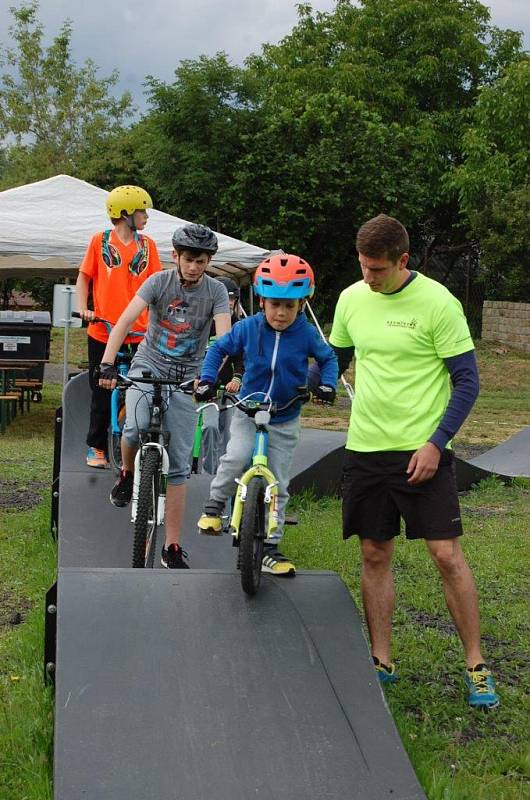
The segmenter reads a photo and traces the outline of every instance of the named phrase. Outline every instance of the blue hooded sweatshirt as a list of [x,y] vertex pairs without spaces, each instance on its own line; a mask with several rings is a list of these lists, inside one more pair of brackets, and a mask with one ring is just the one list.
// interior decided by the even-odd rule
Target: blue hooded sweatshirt
[[[239,396],[244,397],[254,392],[260,392],[279,405],[283,405],[296,395],[298,387],[306,386],[308,381],[308,358],[314,356],[320,368],[321,383],[335,388],[338,376],[338,361],[333,349],[323,341],[315,327],[308,322],[305,313],[301,313],[291,325],[282,332],[276,331],[268,324],[263,313],[259,312],[236,323],[232,330],[213,343],[208,349],[201,371],[201,379],[215,384],[218,371],[225,356],[233,357],[242,353],[244,364],[244,372]],[[300,405],[296,404],[272,418],[271,423],[280,423],[296,418],[300,413]]]

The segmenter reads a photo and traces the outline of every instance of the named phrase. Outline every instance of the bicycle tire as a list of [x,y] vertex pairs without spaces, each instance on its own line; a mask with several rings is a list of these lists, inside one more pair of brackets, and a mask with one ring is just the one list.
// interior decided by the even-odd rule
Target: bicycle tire
[[137,505],[136,518],[134,524],[133,555],[132,564],[133,568],[153,568],[156,547],[157,529],[157,521],[156,517],[158,504],[160,477],[160,452],[155,449],[148,449],[142,463]]
[[257,592],[260,583],[265,534],[265,496],[266,484],[263,478],[256,476],[249,481],[239,533],[239,563],[242,587],[245,593],[252,596]]
[[118,419],[119,433],[113,433],[111,428],[109,428],[108,449],[110,463],[118,473],[122,467],[121,444],[121,439],[126,417],[125,396],[125,391],[120,388],[118,403]]

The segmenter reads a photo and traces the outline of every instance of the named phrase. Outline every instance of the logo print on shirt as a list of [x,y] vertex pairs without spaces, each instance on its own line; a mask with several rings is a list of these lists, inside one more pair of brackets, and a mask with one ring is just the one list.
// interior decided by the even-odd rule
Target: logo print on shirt
[[158,343],[158,349],[166,355],[170,355],[173,357],[186,355],[194,352],[196,345],[193,334],[187,333],[192,330],[192,325],[188,322],[186,317],[189,306],[187,302],[178,297],[170,302],[166,310],[167,319],[160,320],[159,326],[167,331],[161,334]]
[[402,328],[415,329],[419,323],[418,319],[413,318],[409,321],[403,320],[387,320],[385,324],[389,327],[397,327]]

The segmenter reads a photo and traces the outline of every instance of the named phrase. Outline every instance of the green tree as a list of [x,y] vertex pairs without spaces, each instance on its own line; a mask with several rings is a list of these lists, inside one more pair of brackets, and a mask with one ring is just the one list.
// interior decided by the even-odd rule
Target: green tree
[[116,71],[106,78],[98,79],[96,65],[89,59],[80,68],[72,61],[71,46],[72,24],[67,19],[48,48],[43,47],[43,27],[38,18],[38,2],[11,8],[13,23],[10,28],[13,45],[2,49],[0,56],[3,72],[0,79],[0,136],[5,142],[7,165],[2,176],[2,185],[7,186],[44,178],[62,172],[84,177],[92,169],[89,156],[107,152],[106,145],[118,139],[132,110],[131,96],[128,92],[115,99],[110,93],[119,78]]
[[352,262],[355,228],[370,215],[383,211],[399,216],[412,232],[417,265],[434,275],[462,284],[462,272],[455,269],[471,246],[459,214],[457,193],[444,182],[444,177],[462,158],[462,135],[468,114],[482,86],[494,82],[503,68],[520,54],[520,34],[490,27],[488,9],[474,0],[365,0],[358,6],[342,0],[333,13],[315,13],[308,4],[299,6],[300,20],[288,37],[276,45],[265,45],[263,53],[246,62],[259,88],[259,114],[252,134],[242,140],[243,149],[229,191],[233,217],[241,219],[250,237],[265,244],[302,251],[318,268],[325,292],[332,294],[352,277],[343,266]]
[[243,68],[232,66],[224,54],[181,63],[172,86],[149,78],[151,110],[137,128],[142,134],[141,161],[146,184],[152,187],[160,205],[182,216],[197,219],[264,246],[301,252],[317,269],[321,305],[328,315],[338,290],[351,281],[355,230],[366,218],[381,211],[399,216],[412,232],[416,264],[464,294],[465,273],[476,267],[468,220],[460,215],[458,191],[445,177],[462,161],[462,136],[481,87],[494,85],[507,66],[521,56],[521,35],[491,27],[488,9],[476,0],[364,0],[358,4],[340,0],[332,13],[315,12],[308,3],[299,4],[299,22],[281,42],[264,46],[261,53],[248,59]]
[[507,68],[503,76],[492,85],[483,88],[471,115],[470,124],[463,137],[464,163],[454,170],[448,180],[458,189],[463,213],[479,243],[482,279],[488,286],[488,297],[526,301],[530,295],[530,255],[528,249],[528,220],[530,216],[530,156],[528,150],[530,139],[530,58],[523,57]]
[[218,229],[224,228],[226,220],[223,197],[232,180],[233,167],[238,158],[240,137],[251,123],[254,111],[252,99],[253,89],[251,82],[243,69],[232,65],[224,52],[210,58],[203,56],[195,61],[183,61],[175,71],[175,81],[170,85],[149,76],[146,82],[151,111],[138,125],[135,135],[144,170],[144,180],[153,192],[160,207],[181,217],[199,220]]

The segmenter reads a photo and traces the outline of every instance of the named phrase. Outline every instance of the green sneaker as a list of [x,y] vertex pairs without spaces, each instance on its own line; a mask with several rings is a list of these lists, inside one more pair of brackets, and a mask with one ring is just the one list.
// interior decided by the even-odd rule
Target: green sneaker
[[478,708],[484,710],[488,710],[493,709],[499,706],[500,700],[495,690],[495,684],[491,673],[485,664],[482,663],[466,669],[464,678],[466,686],[468,690],[468,704],[473,708]]
[[398,676],[396,672],[395,664],[391,663],[387,665],[380,661],[377,657],[373,656],[373,660],[376,672],[378,676],[379,680],[382,685],[394,683],[398,680]]

